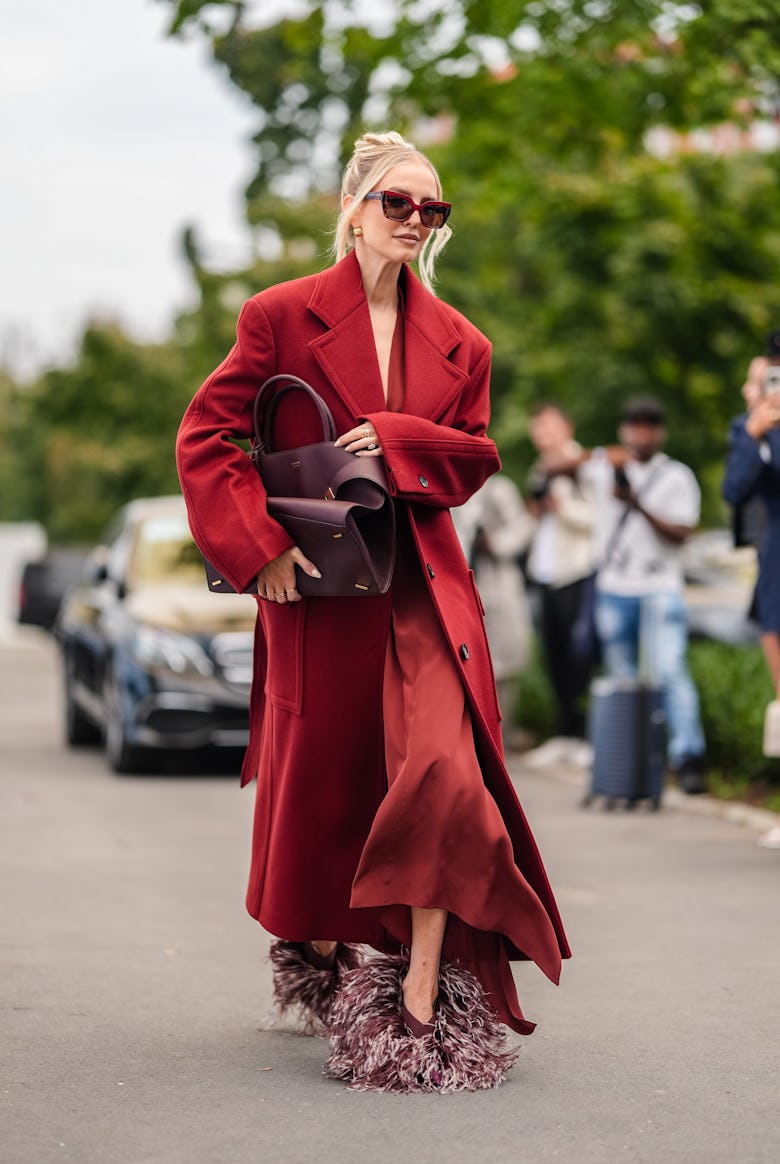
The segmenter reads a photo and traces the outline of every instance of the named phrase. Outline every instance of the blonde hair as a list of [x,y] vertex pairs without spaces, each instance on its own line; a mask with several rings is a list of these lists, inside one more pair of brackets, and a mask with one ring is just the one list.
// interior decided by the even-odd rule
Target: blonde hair
[[[362,206],[364,198],[391,168],[406,162],[420,161],[429,167],[435,180],[437,197],[442,198],[441,183],[437,172],[427,157],[395,131],[383,133],[366,133],[356,141],[353,154],[346,166],[342,177],[341,198],[342,206],[336,225],[333,252],[337,261],[343,258],[354,245],[352,222]],[[421,280],[428,291],[433,291],[435,262],[453,232],[446,223],[441,229],[431,231],[419,255],[418,264]],[[351,196],[352,200],[347,207],[343,205],[345,196]]]

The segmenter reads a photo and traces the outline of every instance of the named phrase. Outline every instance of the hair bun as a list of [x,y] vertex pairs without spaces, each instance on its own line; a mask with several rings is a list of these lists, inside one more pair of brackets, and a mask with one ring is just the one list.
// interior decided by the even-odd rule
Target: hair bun
[[415,146],[396,131],[389,131],[382,133],[366,132],[354,142],[354,155],[363,155],[373,152],[376,148],[384,149],[395,146],[402,149],[415,150]]

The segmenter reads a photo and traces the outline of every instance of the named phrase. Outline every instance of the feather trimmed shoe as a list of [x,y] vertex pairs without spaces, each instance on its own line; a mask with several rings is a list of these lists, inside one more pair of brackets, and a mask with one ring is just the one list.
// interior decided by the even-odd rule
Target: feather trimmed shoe
[[296,1012],[301,1021],[303,1034],[324,1034],[329,1023],[333,1003],[343,974],[362,965],[362,956],[357,946],[339,942],[330,956],[321,955],[310,943],[300,943],[277,940],[271,943],[269,955],[273,970],[273,990],[275,1007],[280,1015],[289,1011]]
[[435,1033],[435,1018],[428,1022],[423,1022],[418,1019],[411,1013],[403,1002],[401,1004],[401,1018],[407,1032],[414,1038],[422,1038]]
[[404,1093],[449,1092],[497,1087],[517,1058],[517,1052],[506,1047],[506,1035],[475,976],[459,966],[443,963],[440,972],[438,998],[432,1023],[422,1023],[404,1010],[402,984],[408,965],[402,958],[381,957],[370,959],[344,977],[332,1009],[329,1028],[330,1050],[324,1073],[330,1077],[344,1081],[350,1089]]

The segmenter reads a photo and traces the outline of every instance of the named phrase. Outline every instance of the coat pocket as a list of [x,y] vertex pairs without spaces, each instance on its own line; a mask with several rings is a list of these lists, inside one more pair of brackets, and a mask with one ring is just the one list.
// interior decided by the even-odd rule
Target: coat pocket
[[269,700],[276,706],[297,715],[302,713],[303,671],[303,658],[307,601],[303,600],[281,606],[267,602],[260,604],[268,650],[267,669],[265,679],[265,692]]

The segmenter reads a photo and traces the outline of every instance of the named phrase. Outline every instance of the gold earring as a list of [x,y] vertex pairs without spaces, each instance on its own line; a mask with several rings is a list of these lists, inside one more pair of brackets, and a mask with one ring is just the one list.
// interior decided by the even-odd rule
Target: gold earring
[[363,237],[363,228],[356,224],[353,228],[353,235],[356,237]]

